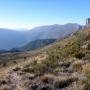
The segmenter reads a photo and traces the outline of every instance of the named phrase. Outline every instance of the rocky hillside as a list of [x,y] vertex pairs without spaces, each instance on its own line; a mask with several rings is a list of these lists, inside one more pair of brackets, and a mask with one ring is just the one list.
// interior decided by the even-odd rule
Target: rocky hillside
[[[3,67],[2,66],[2,70],[3,70],[7,69],[4,67],[8,67],[7,73],[6,76],[1,76],[4,78],[0,78],[0,90],[38,90],[90,90],[90,27],[85,28],[85,29],[75,33],[72,35],[64,39],[44,48],[37,52],[37,54],[33,55],[31,59],[31,57],[27,58],[25,58],[19,62],[20,61],[16,60],[13,63],[12,61],[13,65],[9,63]],[[8,66],[9,64],[9,68]]]

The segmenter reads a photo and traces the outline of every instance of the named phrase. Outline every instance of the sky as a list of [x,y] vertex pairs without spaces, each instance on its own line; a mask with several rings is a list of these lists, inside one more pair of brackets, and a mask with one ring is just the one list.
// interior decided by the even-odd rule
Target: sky
[[0,0],[0,28],[25,28],[29,29],[37,26],[48,25],[57,24],[74,23],[85,24],[85,19],[89,17],[90,17],[90,0]]

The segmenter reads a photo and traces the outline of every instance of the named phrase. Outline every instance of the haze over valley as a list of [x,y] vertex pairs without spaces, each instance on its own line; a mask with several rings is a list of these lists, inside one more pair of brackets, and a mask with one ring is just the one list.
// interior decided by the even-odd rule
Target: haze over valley
[[18,31],[4,28],[0,28],[0,43],[1,41],[0,45],[0,49],[3,50],[3,49],[8,50],[18,47],[24,46],[26,44],[32,41],[40,39],[61,39],[68,35],[77,31],[83,28],[84,26],[77,24],[71,23],[67,23],[69,24],[59,25],[57,24],[53,25],[43,26],[37,27],[27,31],[23,30],[25,31]]

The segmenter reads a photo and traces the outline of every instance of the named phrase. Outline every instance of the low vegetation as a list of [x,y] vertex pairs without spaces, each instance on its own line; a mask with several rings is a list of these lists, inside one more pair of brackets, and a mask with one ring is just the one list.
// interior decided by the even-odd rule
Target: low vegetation
[[[18,75],[19,70],[20,71],[24,73],[24,74],[21,75],[21,74],[18,76],[22,77],[26,75],[26,79],[24,78],[26,80],[31,84],[27,84],[28,87],[30,87],[30,90],[63,90],[61,89],[68,90],[90,90],[90,28],[86,28],[86,30],[80,31],[73,34],[73,36],[71,36],[61,41],[59,41],[43,50],[42,51],[46,52],[47,58],[43,60],[39,61],[36,59],[32,61],[34,62],[28,63],[22,69],[17,67],[12,71],[16,74],[14,75]],[[33,77],[31,80],[30,78],[30,74],[32,74],[36,77]],[[17,60],[13,61],[14,64],[17,65]],[[27,77],[29,74],[29,80]],[[26,90],[28,90],[27,88]]]
[[[83,86],[84,90],[89,90],[90,88],[90,74],[89,76],[90,72],[89,71],[90,67],[86,68],[84,66],[86,61],[88,62],[89,58],[90,60],[89,54],[90,56],[90,50],[89,45],[90,47],[89,41],[90,43],[89,35],[87,35],[87,31],[85,30],[84,32],[84,29],[81,33],[81,31],[77,33],[70,38],[69,37],[70,41],[69,39],[68,41],[64,43],[64,41],[61,42],[55,46],[54,47],[52,46],[53,49],[51,49],[47,51],[48,55],[47,59],[42,61],[41,62],[41,63],[34,62],[31,66],[32,66],[32,68],[28,68],[24,70],[24,71],[28,72],[33,73],[40,76],[41,74],[41,76],[45,74],[46,73],[51,73],[55,75],[58,75],[58,73],[67,73],[65,72],[69,73],[76,72],[80,75],[84,74],[84,77],[87,79],[80,79],[80,82],[83,82],[84,88]],[[65,80],[56,81],[55,83],[55,87],[58,88],[64,88],[69,86],[70,83],[70,86],[72,82],[77,82],[73,80],[74,78],[71,79],[69,78]],[[48,78],[47,77],[43,79],[43,82],[48,82]],[[81,77],[78,77],[78,78],[79,79]],[[80,84],[79,82],[76,83]],[[74,59],[75,58],[77,59]]]

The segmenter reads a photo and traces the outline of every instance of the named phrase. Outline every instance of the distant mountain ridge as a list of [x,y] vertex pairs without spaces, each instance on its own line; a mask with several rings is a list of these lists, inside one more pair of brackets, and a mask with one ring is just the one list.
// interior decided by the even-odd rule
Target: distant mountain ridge
[[25,37],[21,32],[9,29],[4,28],[0,28],[0,49],[9,49],[15,47],[19,45],[21,45],[26,41],[25,38]]
[[57,40],[55,39],[37,39],[39,40],[32,41],[25,45],[21,47],[17,48],[14,48],[10,51],[27,51],[39,49],[54,42]]
[[[65,37],[66,35],[77,31],[81,29],[83,26],[82,26],[78,24],[77,24],[67,23],[69,24],[60,25],[56,24],[52,25],[42,26],[31,29],[33,30],[27,31],[28,35],[26,36],[30,39],[29,40],[33,41],[34,39],[35,41],[37,36],[37,39],[57,39]],[[32,39],[29,38],[32,37]]]
[[9,29],[1,28],[0,29],[0,47],[1,51],[2,49],[6,50],[5,49],[7,50],[17,47],[25,46],[26,44],[31,42],[32,41],[38,40],[41,39],[59,39],[63,38],[69,34],[70,34],[79,30],[83,28],[83,26],[78,24],[68,23],[69,24],[59,25],[58,24],[52,25],[42,26],[34,28],[28,31],[17,31]]

